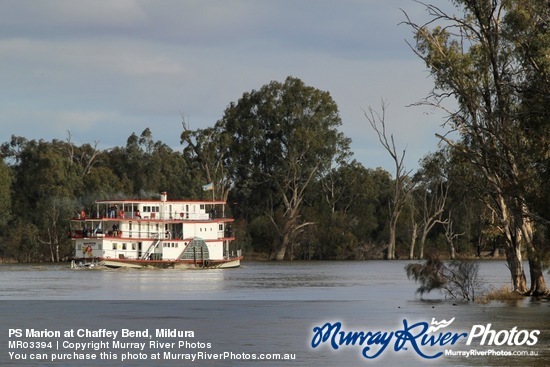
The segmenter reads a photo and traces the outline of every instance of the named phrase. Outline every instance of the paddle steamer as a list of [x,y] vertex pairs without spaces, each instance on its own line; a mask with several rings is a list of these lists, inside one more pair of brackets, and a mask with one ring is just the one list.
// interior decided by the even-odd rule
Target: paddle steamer
[[226,201],[186,200],[176,201],[168,200],[166,192],[162,192],[159,200],[99,200],[95,202],[95,212],[90,215],[83,211],[71,219],[71,236],[74,244],[75,258],[72,266],[86,266],[92,264],[98,264],[110,267],[128,267],[139,268],[147,266],[163,267],[224,268],[238,267],[242,258],[240,251],[233,248],[232,243],[235,239],[232,227],[234,219],[226,215]]

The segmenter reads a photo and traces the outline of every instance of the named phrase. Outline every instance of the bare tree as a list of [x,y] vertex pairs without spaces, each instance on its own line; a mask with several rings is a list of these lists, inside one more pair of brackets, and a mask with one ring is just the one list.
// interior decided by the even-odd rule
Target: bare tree
[[386,129],[385,117],[387,106],[387,102],[381,101],[381,112],[375,111],[371,106],[364,112],[365,116],[371,126],[378,136],[379,141],[392,158],[395,168],[395,173],[393,185],[392,197],[389,204],[390,210],[390,220],[389,239],[386,257],[389,260],[395,259],[396,228],[399,217],[406,203],[409,196],[414,188],[414,184],[410,178],[410,171],[406,171],[403,161],[406,153],[405,148],[400,154],[397,150],[393,134],[390,134],[389,139]]
[[448,218],[442,221],[437,221],[437,223],[441,223],[445,230],[445,237],[448,245],[450,258],[453,260],[456,258],[456,250],[454,244],[454,240],[465,233],[455,233],[453,229],[453,221],[451,217],[451,213],[449,210]]
[[[444,211],[448,192],[450,186],[442,181],[433,189],[435,190],[424,189],[422,193],[418,193],[421,197],[420,222],[421,232],[419,246],[420,250],[419,255],[420,260],[424,258],[424,249],[427,236],[437,222],[441,222],[441,218]],[[414,249],[410,249],[412,254]]]
[[91,170],[96,163],[100,152],[97,148],[99,142],[95,140],[93,146],[86,144],[79,148],[75,147],[72,141],[72,135],[70,131],[67,131],[68,137],[67,135],[66,141],[67,143],[66,148],[69,162],[77,165],[80,169],[81,177],[83,177],[90,173]]

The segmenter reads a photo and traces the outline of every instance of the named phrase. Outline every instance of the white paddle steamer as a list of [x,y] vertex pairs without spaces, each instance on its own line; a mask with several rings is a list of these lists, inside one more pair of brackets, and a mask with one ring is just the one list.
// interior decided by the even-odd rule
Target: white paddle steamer
[[233,248],[232,243],[235,239],[232,227],[234,219],[225,215],[226,202],[222,201],[184,200],[172,201],[167,199],[167,195],[164,191],[160,196],[160,200],[97,200],[95,213],[90,214],[82,212],[71,220],[71,235],[74,245],[75,257],[72,266],[86,266],[92,264],[99,264],[109,267],[128,267],[139,268],[147,266],[165,267],[214,268],[227,268],[238,267],[242,258],[240,251]]

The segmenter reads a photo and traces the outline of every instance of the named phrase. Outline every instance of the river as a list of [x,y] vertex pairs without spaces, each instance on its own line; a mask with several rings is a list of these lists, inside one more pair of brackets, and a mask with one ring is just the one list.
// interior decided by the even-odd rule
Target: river
[[[421,299],[415,292],[416,284],[407,279],[404,269],[406,261],[318,262],[246,262],[238,269],[214,270],[142,270],[121,269],[115,270],[71,269],[66,265],[0,265],[0,313],[3,327],[0,345],[7,346],[10,340],[52,342],[56,345],[41,350],[46,360],[30,360],[31,349],[1,347],[0,364],[8,366],[153,366],[182,365],[182,361],[170,358],[194,358],[185,361],[184,365],[209,366],[417,366],[550,366],[550,306],[548,302],[528,299],[514,302],[479,304],[447,300],[444,295],[436,292]],[[480,275],[485,286],[499,288],[510,283],[508,271],[503,261],[480,261]],[[452,321],[450,325],[432,333],[436,335],[450,334],[432,346],[413,338],[423,327],[443,320]],[[344,343],[328,335],[328,328],[339,326],[344,331],[371,335],[362,343]],[[20,328],[23,334],[29,329],[59,331],[63,334],[37,339],[15,333]],[[71,342],[91,342],[80,352],[95,360],[77,361],[70,344],[58,346]],[[96,334],[62,335],[69,330],[85,333],[103,329],[118,333],[116,338]],[[194,336],[155,336],[157,330],[190,331]],[[113,340],[136,342],[136,349],[124,349]],[[153,335],[130,335],[125,339],[120,339],[122,331],[148,332]],[[175,342],[169,349],[148,342]],[[468,337],[476,333],[480,334],[467,346]],[[95,348],[100,341],[108,341],[111,345]],[[52,361],[54,352],[59,353],[60,361]],[[407,332],[399,344],[399,331]],[[147,343],[142,350],[137,347],[142,341]],[[157,352],[162,361],[152,360]],[[458,339],[452,344],[452,335]],[[273,360],[285,357],[289,360]]]

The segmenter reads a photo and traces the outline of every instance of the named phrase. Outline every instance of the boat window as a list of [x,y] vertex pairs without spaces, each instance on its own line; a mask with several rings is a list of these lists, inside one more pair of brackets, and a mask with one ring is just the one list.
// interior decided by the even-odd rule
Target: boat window
[[125,250],[126,250],[126,243],[123,243],[122,245],[122,249]]
[[112,249],[115,250],[117,249],[117,244],[115,243],[112,244]]

